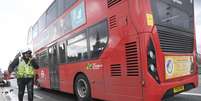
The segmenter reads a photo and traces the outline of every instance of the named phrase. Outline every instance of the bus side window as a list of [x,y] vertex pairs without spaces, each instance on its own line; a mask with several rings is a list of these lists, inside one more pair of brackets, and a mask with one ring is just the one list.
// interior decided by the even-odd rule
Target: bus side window
[[65,54],[66,50],[65,43],[60,43],[59,46],[59,59],[60,63],[65,63],[66,61],[65,55],[66,56]]
[[87,44],[86,33],[84,33],[86,32],[82,33],[70,39],[69,39],[67,43],[68,43],[67,48],[67,58],[68,62],[76,62],[81,60],[85,60],[88,59]]
[[108,22],[104,21],[90,28],[89,29],[89,33],[90,49],[90,56],[91,58],[95,58],[99,57],[106,45],[108,40],[108,36],[107,23]]
[[40,62],[39,58],[40,60],[39,53],[38,55],[37,53],[35,58],[38,65],[40,66]]
[[48,58],[47,51],[44,51],[44,52],[40,54],[39,59],[39,66],[42,67],[47,67],[48,65]]
[[43,67],[43,62],[42,55],[40,53],[39,56],[38,61],[40,68]]

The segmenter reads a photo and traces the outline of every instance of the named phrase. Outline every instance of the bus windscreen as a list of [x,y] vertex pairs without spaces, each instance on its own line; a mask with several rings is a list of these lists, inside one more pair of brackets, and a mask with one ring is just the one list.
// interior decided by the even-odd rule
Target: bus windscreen
[[194,15],[193,4],[193,0],[152,0],[152,5],[154,16],[156,23],[156,24],[165,26],[170,27],[178,28],[184,30],[188,31],[193,32],[194,28],[194,19],[193,21]]

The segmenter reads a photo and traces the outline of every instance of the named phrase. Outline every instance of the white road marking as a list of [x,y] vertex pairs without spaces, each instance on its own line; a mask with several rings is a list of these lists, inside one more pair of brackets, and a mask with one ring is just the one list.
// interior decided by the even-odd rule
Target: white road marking
[[201,96],[201,94],[197,93],[180,93],[183,95],[190,95],[197,96]]
[[43,100],[43,97],[36,95],[34,95],[35,97],[41,100],[42,98]]
[[16,98],[17,100],[17,96],[13,93],[13,89],[5,87],[4,87],[2,88],[1,89],[1,100],[0,101],[17,101]]

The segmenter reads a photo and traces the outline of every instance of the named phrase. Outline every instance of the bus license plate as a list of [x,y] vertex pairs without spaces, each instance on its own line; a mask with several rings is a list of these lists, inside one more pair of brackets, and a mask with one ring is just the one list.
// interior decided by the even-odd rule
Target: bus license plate
[[176,93],[180,92],[184,90],[184,86],[179,86],[174,88],[173,87],[173,92]]

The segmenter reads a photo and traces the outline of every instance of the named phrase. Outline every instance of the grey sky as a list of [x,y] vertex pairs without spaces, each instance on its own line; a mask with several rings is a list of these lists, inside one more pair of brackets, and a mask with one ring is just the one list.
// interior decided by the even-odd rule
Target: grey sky
[[50,4],[53,0],[0,0],[0,33],[1,31],[0,44],[1,48],[0,49],[0,68],[6,69],[11,59],[12,60],[13,59],[15,55],[21,48],[25,47],[26,43],[26,38],[28,30],[31,25],[35,23],[38,18],[45,10]]
[[195,4],[194,2],[195,6],[195,18],[196,32],[197,36],[196,34],[197,44],[197,50],[200,54],[201,52],[201,0],[195,0]]

